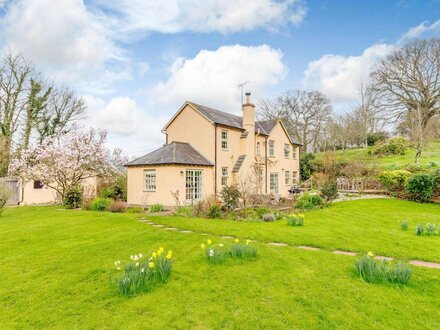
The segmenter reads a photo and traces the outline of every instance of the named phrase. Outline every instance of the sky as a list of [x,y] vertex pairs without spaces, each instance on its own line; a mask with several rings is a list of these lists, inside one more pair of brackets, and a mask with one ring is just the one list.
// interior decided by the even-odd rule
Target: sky
[[358,87],[377,63],[399,47],[415,38],[440,37],[440,0],[368,0],[334,0],[330,1],[284,0],[20,0],[13,1],[0,0],[0,43],[3,52],[10,50],[22,52],[49,79],[72,88],[85,100],[88,107],[81,124],[107,130],[110,144],[123,149],[130,158],[143,155],[161,146],[166,141],[161,129],[186,100],[191,101],[239,115],[241,110],[241,90],[237,85],[248,82],[243,89],[252,93],[252,103],[264,98],[273,98],[290,89],[318,90],[329,97],[336,112],[343,111],[358,100]]

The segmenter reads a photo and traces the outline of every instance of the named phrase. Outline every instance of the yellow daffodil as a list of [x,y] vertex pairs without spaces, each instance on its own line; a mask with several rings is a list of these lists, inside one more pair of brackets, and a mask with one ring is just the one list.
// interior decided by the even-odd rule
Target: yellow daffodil
[[374,254],[370,251],[369,253],[368,251],[367,257],[370,258],[374,258]]
[[172,255],[172,251],[170,250],[169,250],[166,256],[166,259],[171,259]]
[[236,238],[234,241],[235,243],[239,243],[239,239]]
[[157,257],[157,253],[155,252],[153,252],[152,255],[153,258],[156,258]]
[[159,256],[164,252],[164,248],[162,247],[161,246],[157,252],[158,257]]
[[252,241],[248,239],[246,241],[246,245],[250,245],[248,244]]
[[213,242],[209,239],[207,241],[208,246],[209,245]]
[[203,249],[205,248],[205,244],[202,243],[200,246],[202,250]]
[[154,262],[149,262],[148,266],[149,264],[149,268],[154,268],[154,264],[155,266]]

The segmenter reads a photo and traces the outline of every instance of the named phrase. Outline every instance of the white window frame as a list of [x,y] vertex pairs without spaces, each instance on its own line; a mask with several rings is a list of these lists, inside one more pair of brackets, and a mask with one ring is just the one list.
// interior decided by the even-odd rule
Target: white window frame
[[295,161],[297,158],[297,147],[292,147],[292,152],[293,156],[292,156]]
[[[149,192],[155,192],[157,188],[157,176],[156,169],[148,169],[143,171],[144,185],[144,191]],[[147,175],[149,176],[147,180]]]
[[223,186],[227,186],[228,182],[229,173],[228,171],[228,167],[222,167],[221,170],[222,171],[221,176],[221,185]]
[[297,179],[298,173],[297,171],[292,171],[292,184],[296,184],[297,183]]
[[224,150],[228,150],[228,130],[222,129],[221,132],[221,149]]
[[285,185],[290,185],[291,183],[290,171],[285,171]]
[[270,173],[270,182],[269,186],[270,190],[270,193],[277,194],[279,194],[279,177],[278,172],[274,172]]
[[286,158],[290,158],[290,145],[288,144],[284,144],[284,157]]
[[256,154],[257,156],[261,156],[261,143],[259,142],[257,142],[256,147]]
[[[187,169],[185,172],[185,197],[186,201],[197,201],[202,199],[203,195],[203,170],[199,169]],[[196,174],[198,174],[198,178],[196,180]]]
[[275,157],[275,141],[273,140],[269,140],[269,157]]

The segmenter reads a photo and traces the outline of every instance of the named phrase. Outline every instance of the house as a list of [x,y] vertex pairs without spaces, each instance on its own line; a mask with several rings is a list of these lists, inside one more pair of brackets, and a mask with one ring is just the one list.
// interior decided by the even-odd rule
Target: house
[[255,107],[250,101],[250,93],[246,93],[246,102],[242,107],[242,117],[187,101],[183,105],[165,126],[163,132],[166,136],[166,145],[127,164],[128,180],[128,204],[133,205],[149,205],[160,203],[169,206],[191,203],[213,196],[218,196],[224,186],[235,184],[255,194],[269,194],[285,197],[289,195],[288,189],[299,180],[299,144],[291,138],[280,120],[262,121],[255,121]]
[[[13,177],[8,177],[0,179],[5,182],[11,191],[11,196],[7,203],[9,205],[24,205],[47,204],[61,203],[61,196],[57,191],[49,187],[37,180],[31,180],[27,182],[23,182],[21,179]],[[81,184],[84,190],[84,196],[96,196],[98,179],[95,176],[82,180]]]

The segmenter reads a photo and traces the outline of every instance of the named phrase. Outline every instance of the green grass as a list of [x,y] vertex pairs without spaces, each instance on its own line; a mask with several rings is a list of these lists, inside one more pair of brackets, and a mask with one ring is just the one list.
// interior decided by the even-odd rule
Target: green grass
[[[2,309],[0,316],[1,328],[111,329],[116,328],[140,329],[189,328],[205,329],[306,328],[345,329],[350,328],[379,329],[402,328],[434,329],[438,327],[440,304],[438,297],[440,278],[438,270],[414,268],[414,275],[406,287],[387,284],[366,284],[355,275],[354,258],[321,251],[307,251],[286,247],[272,247],[257,243],[259,257],[254,260],[235,261],[222,265],[209,265],[199,246],[202,240],[209,238],[218,243],[217,237],[165,231],[136,221],[138,215],[85,211],[59,210],[55,207],[23,207],[6,210],[0,220],[0,302]],[[173,250],[174,268],[170,281],[148,293],[131,298],[119,297],[109,283],[109,278],[113,273],[113,262],[118,259],[127,260],[130,255],[140,252],[147,253],[161,246]],[[229,229],[236,227],[249,230],[240,234],[247,237],[261,235],[262,227],[257,223],[245,228],[241,223],[173,218],[179,222],[198,223],[208,227]],[[293,232],[315,226],[313,221],[306,218],[306,227],[294,228],[273,223],[274,233],[280,231]],[[424,242],[426,254],[438,249],[436,241],[418,237]],[[330,217],[332,207],[314,214],[327,214],[329,218],[315,221],[335,221],[335,228],[344,220]],[[336,236],[348,242],[344,235],[333,231],[327,226],[326,236]],[[335,205],[333,210],[343,212],[350,203]],[[356,213],[350,219],[354,228],[358,225]],[[356,237],[360,241],[375,240],[372,236]],[[426,216],[431,213],[418,207]],[[394,221],[394,226],[399,230],[399,223]],[[172,218],[162,218],[169,222]],[[374,207],[380,211],[380,205]]]
[[[424,204],[394,199],[367,199],[354,201],[335,203],[326,208],[305,213],[305,223],[303,227],[295,227],[287,226],[283,220],[273,223],[257,223],[237,222],[226,220],[168,217],[148,217],[157,223],[175,226],[181,228],[218,235],[231,235],[266,242],[276,241],[297,245],[309,245],[331,250],[339,249],[365,253],[372,251],[377,254],[405,259],[416,259],[440,262],[440,238],[436,236],[416,236],[415,231],[416,223],[436,223],[440,225],[440,204]],[[409,227],[407,231],[401,231],[400,221],[409,219]]]
[[[388,156],[380,157],[374,156],[374,159],[377,164],[384,169],[396,167],[402,168],[408,165],[414,165],[415,161],[415,149],[409,149],[405,155]],[[435,161],[440,167],[440,141],[436,141],[429,143],[423,152],[420,161],[420,165],[425,166],[428,162]],[[365,148],[361,149],[351,149],[335,151],[335,154],[338,160],[344,161],[357,160],[369,157],[368,154],[368,150],[372,150],[374,148],[370,148],[366,149]],[[317,158],[322,157],[322,153],[318,153]]]

